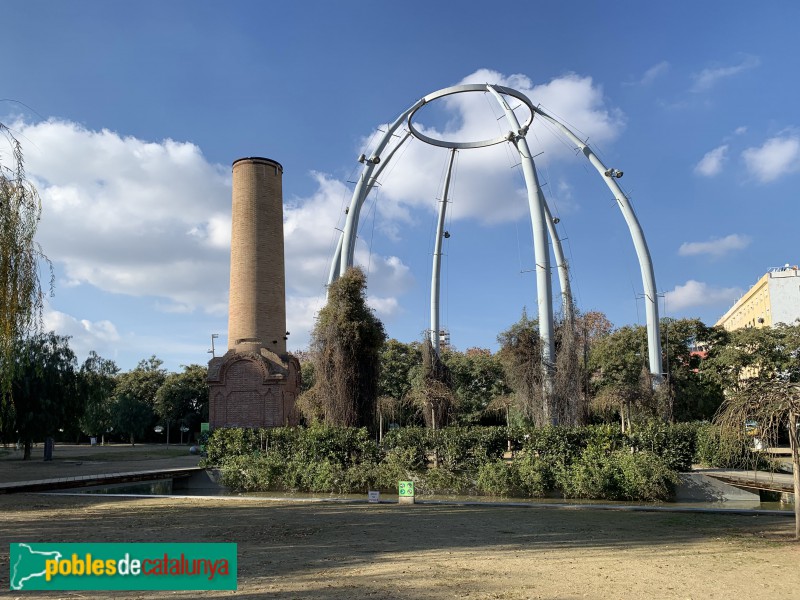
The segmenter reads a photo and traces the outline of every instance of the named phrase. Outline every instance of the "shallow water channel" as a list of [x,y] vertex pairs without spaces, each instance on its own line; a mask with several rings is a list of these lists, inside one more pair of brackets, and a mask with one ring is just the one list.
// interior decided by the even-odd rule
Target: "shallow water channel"
[[[429,495],[416,497],[416,501],[422,503],[484,504],[561,506],[566,507],[595,506],[602,507],[638,507],[659,510],[681,509],[748,511],[779,511],[791,517],[794,509],[793,504],[771,500],[768,492],[762,494],[762,501],[747,501],[735,500],[720,502],[630,502],[599,500],[579,500],[555,498],[520,498],[506,497]],[[57,494],[95,494],[121,496],[230,497],[306,502],[367,502],[367,494],[328,494],[281,492],[239,493],[217,486],[200,487],[187,485],[181,480],[163,479],[158,480],[70,489],[50,493]],[[380,502],[398,502],[398,495],[380,493]]]

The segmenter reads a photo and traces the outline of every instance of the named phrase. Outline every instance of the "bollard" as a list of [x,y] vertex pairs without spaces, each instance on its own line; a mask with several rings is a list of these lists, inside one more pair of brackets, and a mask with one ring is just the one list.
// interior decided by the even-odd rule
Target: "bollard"
[[45,441],[44,450],[44,461],[50,461],[52,460],[54,445],[54,441],[53,437],[46,437]]

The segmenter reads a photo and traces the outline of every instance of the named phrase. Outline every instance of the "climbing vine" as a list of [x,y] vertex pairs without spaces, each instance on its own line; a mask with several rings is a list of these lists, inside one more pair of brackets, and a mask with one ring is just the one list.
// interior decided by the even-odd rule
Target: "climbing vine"
[[312,388],[302,394],[298,400],[298,407],[308,421],[323,421],[327,424],[338,426],[372,426],[375,420],[380,362],[380,353],[386,338],[383,325],[366,303],[366,278],[360,267],[350,269],[328,288],[328,304],[320,311],[312,334],[311,347],[315,382]]

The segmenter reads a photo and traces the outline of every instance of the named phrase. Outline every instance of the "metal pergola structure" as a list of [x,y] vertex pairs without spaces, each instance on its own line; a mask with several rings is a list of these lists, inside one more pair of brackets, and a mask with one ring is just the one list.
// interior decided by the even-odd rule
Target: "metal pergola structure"
[[[646,310],[649,368],[655,382],[661,381],[663,373],[656,286],[652,261],[642,228],[628,199],[615,180],[623,175],[620,171],[606,167],[589,146],[560,121],[532,103],[527,96],[511,88],[489,84],[466,84],[441,89],[420,99],[398,116],[387,128],[370,157],[362,155],[359,159],[363,166],[348,208],[346,222],[334,255],[328,281],[329,286],[353,264],[357,230],[362,206],[381,173],[399,148],[412,136],[428,144],[451,150],[438,217],[431,280],[431,342],[438,354],[439,348],[439,303],[441,248],[450,183],[455,151],[508,143],[515,147],[519,155],[526,186],[533,235],[536,272],[539,330],[542,343],[542,362],[545,386],[549,389],[554,363],[554,318],[552,297],[551,268],[548,237],[551,241],[558,271],[565,320],[572,320],[572,304],[568,268],[551,213],[539,183],[534,162],[526,138],[534,117],[538,116],[554,126],[580,150],[602,177],[614,196],[629,229],[640,266]],[[502,109],[509,129],[506,134],[492,139],[472,142],[455,142],[431,138],[414,127],[413,118],[417,111],[426,104],[443,97],[468,92],[490,93]],[[531,111],[528,118],[522,126],[507,101],[507,97],[517,98]],[[409,130],[386,156],[381,156],[395,133],[404,123]]]

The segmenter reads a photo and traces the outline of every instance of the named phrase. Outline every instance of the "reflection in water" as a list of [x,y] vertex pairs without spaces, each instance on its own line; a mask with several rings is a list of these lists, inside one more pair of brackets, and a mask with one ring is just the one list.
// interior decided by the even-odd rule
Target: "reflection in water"
[[[196,487],[184,486],[182,481],[162,480],[64,490],[64,493],[115,494],[149,496],[159,495],[192,496],[233,496],[296,501],[367,501],[367,494],[330,494],[285,492],[236,493],[220,487]],[[736,510],[777,510],[790,512],[794,510],[793,505],[773,500],[774,495],[761,501],[684,502],[655,503],[549,498],[520,498],[477,496],[417,496],[418,501],[429,503],[496,503],[526,505],[605,506],[650,506],[668,508],[721,509]],[[397,495],[381,493],[381,501],[397,502]]]
[[173,481],[169,478],[160,480],[120,484],[65,490],[67,492],[73,493],[77,492],[89,494],[110,494],[151,495],[172,495],[173,491]]

